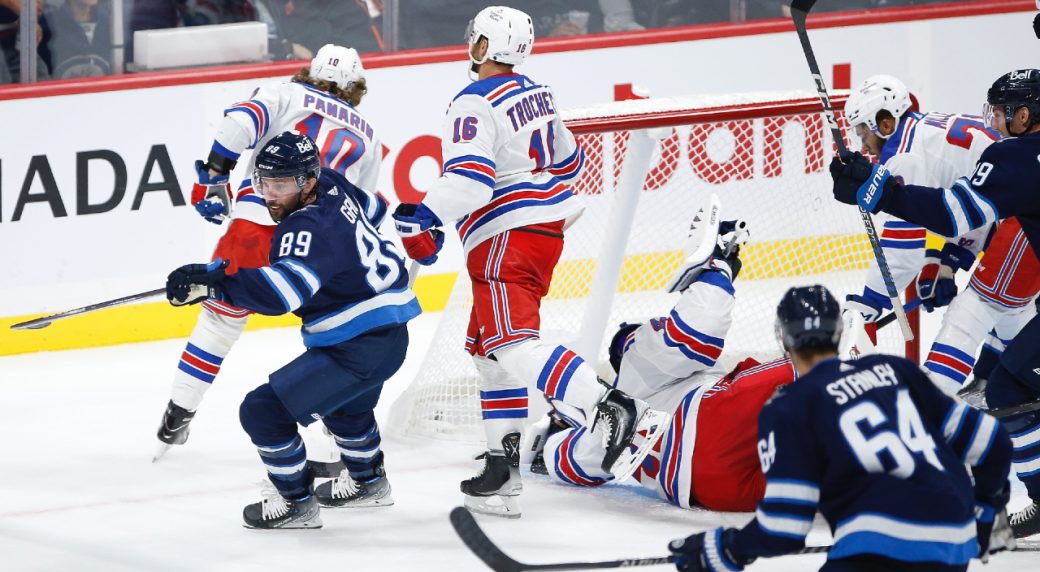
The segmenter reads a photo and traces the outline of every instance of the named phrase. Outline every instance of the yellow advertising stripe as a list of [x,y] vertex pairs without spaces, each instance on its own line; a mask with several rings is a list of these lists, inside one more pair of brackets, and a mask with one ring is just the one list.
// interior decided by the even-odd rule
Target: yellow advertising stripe
[[[125,343],[187,337],[195,325],[200,307],[174,308],[164,301],[120,306],[58,321],[45,328],[37,330],[10,330],[11,325],[47,314],[4,318],[0,318],[0,356],[32,352],[61,350],[105,346]],[[444,309],[457,273],[419,275],[414,289],[424,311],[439,311]],[[300,321],[295,315],[271,316],[255,315],[250,317],[247,330],[277,327],[299,327]]]
[[[35,318],[40,315],[0,318],[0,355],[94,347],[173,338],[187,338],[196,321],[199,308],[174,308],[163,301],[117,307],[59,321],[44,329],[13,331],[10,325]],[[742,247],[741,256],[743,263],[740,280],[751,280],[802,275],[841,270],[863,269],[873,261],[866,235],[832,235],[753,243]],[[635,292],[662,289],[684,258],[680,250],[626,256],[619,286],[621,292]],[[595,267],[595,259],[579,259],[560,262],[556,269],[548,298],[559,299],[581,298],[587,295]],[[415,291],[424,310],[430,312],[444,310],[457,273],[418,276]],[[258,315],[251,317],[247,329],[299,326],[299,319],[291,315],[274,317]],[[942,239],[929,234],[928,248],[941,248]]]

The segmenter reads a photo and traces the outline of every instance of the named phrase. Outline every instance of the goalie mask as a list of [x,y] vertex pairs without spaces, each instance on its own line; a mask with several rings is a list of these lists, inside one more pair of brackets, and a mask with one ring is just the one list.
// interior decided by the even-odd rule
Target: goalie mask
[[851,93],[846,102],[844,110],[849,123],[854,129],[857,125],[865,124],[874,134],[883,139],[887,140],[892,134],[882,134],[879,130],[877,122],[877,114],[883,110],[888,111],[897,121],[912,107],[912,101],[907,87],[897,78],[887,75],[876,75],[868,78],[855,90]]
[[311,61],[310,70],[311,79],[328,81],[345,90],[355,83],[365,79],[364,70],[359,56],[356,50],[332,44],[325,44],[317,53]]
[[842,326],[839,304],[830,292],[821,284],[807,287],[795,287],[788,290],[778,305],[775,327],[777,339],[785,350],[796,350],[814,348],[838,347]]
[[[470,21],[466,31],[466,36],[471,64],[470,72],[476,73],[478,66],[489,60],[508,65],[520,65],[533,48],[534,36],[532,19],[526,13],[513,8],[501,6],[491,6],[482,10]],[[481,38],[486,38],[488,43],[487,51],[480,60],[474,59],[473,50]]]

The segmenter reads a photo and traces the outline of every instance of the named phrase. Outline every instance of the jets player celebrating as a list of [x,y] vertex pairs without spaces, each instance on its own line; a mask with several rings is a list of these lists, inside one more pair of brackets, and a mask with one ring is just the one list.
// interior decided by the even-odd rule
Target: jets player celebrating
[[402,204],[394,214],[395,225],[410,256],[423,264],[433,263],[443,242],[443,226],[454,223],[462,240],[474,298],[466,344],[480,374],[482,412],[488,447],[481,474],[460,484],[468,507],[474,511],[513,517],[520,515],[516,497],[521,491],[518,463],[520,428],[527,415],[528,386],[536,387],[549,398],[573,405],[586,423],[596,428],[610,442],[603,469],[623,477],[634,471],[656,434],[658,413],[599,382],[592,367],[568,348],[539,339],[539,307],[563,247],[564,230],[584,209],[568,184],[580,173],[585,155],[559,117],[553,91],[513,71],[533,49],[533,25],[528,14],[508,7],[493,6],[480,11],[470,24],[468,49],[474,81],[457,95],[448,108],[442,140],[444,172],[420,204]]
[[801,548],[818,510],[828,522],[835,540],[823,570],[908,570],[963,571],[972,557],[988,555],[995,516],[1002,515],[1009,495],[1008,475],[1011,447],[1008,435],[992,417],[943,395],[914,363],[898,357],[873,354],[847,363],[836,358],[841,319],[838,304],[823,286],[793,288],[785,294],[777,309],[777,332],[798,373],[799,379],[779,390],[763,408],[758,419],[758,447],[766,488],[753,520],[741,530],[720,528],[671,542],[679,571],[739,570],[759,557],[783,555]]
[[[421,313],[418,303],[408,284],[403,258],[394,245],[377,232],[380,216],[373,216],[371,206],[379,199],[352,184],[333,169],[323,169],[316,148],[306,136],[285,132],[266,142],[255,158],[254,184],[272,218],[279,223],[272,241],[270,263],[260,268],[240,268],[237,273],[227,275],[222,261],[178,267],[168,278],[167,295],[174,306],[215,300],[271,316],[292,312],[303,320],[301,331],[307,351],[269,376],[269,381],[247,394],[240,408],[241,424],[258,450],[278,495],[247,506],[242,516],[249,528],[320,528],[318,503],[328,506],[366,506],[392,504],[373,411],[384,383],[402,364],[408,343],[407,321]],[[320,418],[336,440],[348,472],[312,491],[313,477],[306,463],[306,451],[296,424],[307,425]]]
[[[1010,72],[997,79],[988,91],[985,111],[989,126],[1008,138],[987,147],[972,173],[962,177],[949,187],[902,185],[884,169],[875,167],[858,153],[836,158],[831,163],[835,199],[848,204],[859,204],[871,212],[883,211],[917,223],[943,236],[955,236],[1011,216],[1017,217],[1035,255],[1040,243],[1040,198],[1034,189],[1040,170],[1040,70],[1024,69]],[[1013,406],[1040,398],[1040,318],[1033,318],[1008,346],[989,378],[985,393],[987,404],[994,408]],[[1026,509],[1011,516],[1011,524],[1017,537],[1040,533],[1040,414],[1032,412],[1001,419],[1002,423],[1012,435],[1016,473],[1027,489],[1032,502]]]
[[[231,221],[213,256],[230,262],[225,272],[232,274],[240,268],[254,268],[266,265],[274,223],[249,178],[244,179],[237,194],[233,211],[228,178],[243,152],[250,148],[262,149],[267,142],[282,131],[295,131],[307,136],[318,145],[323,168],[338,172],[364,190],[375,191],[382,154],[378,138],[372,126],[356,109],[367,89],[362,65],[355,50],[329,44],[320,49],[308,68],[303,68],[289,82],[258,88],[248,100],[233,105],[226,110],[206,162],[196,161],[198,180],[192,191],[192,201],[199,213],[210,221],[218,224],[230,217]],[[171,397],[158,432],[160,443],[157,459],[172,445],[183,444],[188,437],[189,425],[205,393],[212,384],[232,346],[242,333],[251,311],[220,300],[212,299],[203,302],[203,309],[179,362],[174,378]],[[371,204],[373,211],[386,211],[384,201]]]
[[[974,273],[969,290],[958,296],[946,314],[924,366],[950,391],[959,390],[974,366],[979,346],[990,331],[995,329],[997,339],[1011,339],[1035,313],[1031,302],[1040,287],[1040,264],[1032,253],[1016,218],[1001,223],[990,241],[991,225],[983,226],[945,244],[941,252],[924,250],[926,231],[922,226],[886,216],[881,239],[898,290],[902,290],[917,276],[917,291],[927,308],[948,305],[956,294],[954,272],[971,268],[979,252],[986,247],[986,263]],[[888,171],[908,185],[952,186],[960,176],[972,170],[985,149],[1001,135],[984,124],[981,116],[909,111],[912,105],[906,86],[893,76],[875,75],[864,81],[850,96],[845,106],[846,116],[863,144],[863,152],[875,155]],[[875,322],[883,310],[891,308],[879,270],[871,266],[862,296],[850,295],[845,308],[860,311],[867,323]]]

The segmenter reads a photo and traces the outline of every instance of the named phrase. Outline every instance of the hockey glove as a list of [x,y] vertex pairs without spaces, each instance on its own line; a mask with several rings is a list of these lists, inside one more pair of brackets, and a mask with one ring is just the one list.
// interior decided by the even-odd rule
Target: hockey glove
[[712,530],[692,535],[683,539],[677,539],[669,542],[669,550],[676,555],[675,566],[680,572],[707,572],[719,570],[743,570],[746,565],[752,563],[754,559],[746,561],[739,559],[732,552],[731,547],[733,536],[737,533],[736,529],[725,529],[720,527]]
[[230,262],[219,258],[208,264],[190,264],[179,267],[168,275],[166,286],[166,295],[171,305],[176,306],[195,304],[209,298],[221,298],[221,285],[225,277],[225,269]]
[[428,208],[422,204],[401,203],[395,210],[393,216],[397,233],[402,237],[402,242],[410,258],[423,265],[430,265],[437,261],[437,254],[443,245],[444,233],[437,228],[443,225],[440,219]]
[[208,164],[201,161],[195,161],[195,168],[197,175],[197,181],[192,188],[191,201],[197,212],[208,221],[215,224],[220,224],[230,215],[231,205],[231,194],[228,173],[211,176],[209,172],[210,168]]
[[1010,488],[1009,483],[1005,481],[1005,485],[999,493],[990,498],[980,499],[976,497],[976,509],[977,541],[980,549],[978,557],[985,563],[989,555],[1004,550],[1014,548],[1014,537],[1007,520],[1006,505],[1010,497]]
[[892,309],[892,305],[890,299],[883,295],[868,288],[864,288],[863,294],[859,295],[851,294],[846,297],[845,309],[858,311],[863,317],[865,323],[872,323],[877,321],[883,311]]
[[873,214],[883,210],[898,186],[897,182],[883,165],[875,165],[868,159],[858,152],[835,156],[829,167],[834,183],[833,192],[835,199],[843,203],[853,205],[857,204]]

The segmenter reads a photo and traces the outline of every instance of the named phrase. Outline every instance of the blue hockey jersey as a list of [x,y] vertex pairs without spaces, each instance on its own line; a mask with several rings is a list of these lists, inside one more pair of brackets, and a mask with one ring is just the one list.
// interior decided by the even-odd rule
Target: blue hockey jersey
[[[870,355],[856,361],[824,360],[795,382],[779,390],[759,414],[759,454],[767,484],[754,520],[736,534],[731,549],[742,559],[783,554],[801,548],[817,511],[825,517],[835,538],[828,558],[832,560],[868,553],[906,562],[935,562],[960,566],[977,555],[975,500],[989,504],[1004,487],[1010,467],[1011,444],[1008,435],[994,418],[943,395],[914,363],[894,356]],[[971,465],[975,483],[974,487],[964,465]]]
[[272,239],[270,266],[254,269],[242,269],[226,278],[223,287],[224,300],[231,304],[268,315],[279,315],[291,312],[301,317],[304,343],[309,347],[331,346],[383,326],[405,323],[422,312],[409,286],[403,257],[394,244],[380,235],[377,228],[387,209],[384,201],[348,182],[342,175],[331,170],[323,170],[318,183],[318,197],[315,202],[293,213],[280,222]]
[[1040,132],[1024,136],[1005,139],[990,145],[982,154],[972,174],[961,177],[949,188],[937,188],[908,185],[885,201],[885,211],[898,217],[921,225],[943,236],[954,237],[1004,218],[1017,216],[1034,250],[1040,255],[1040,195],[1037,191],[1037,183],[1040,179]]

